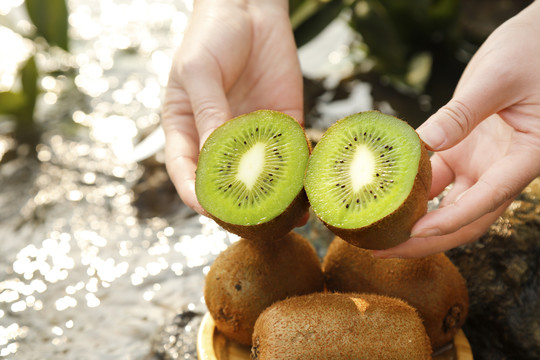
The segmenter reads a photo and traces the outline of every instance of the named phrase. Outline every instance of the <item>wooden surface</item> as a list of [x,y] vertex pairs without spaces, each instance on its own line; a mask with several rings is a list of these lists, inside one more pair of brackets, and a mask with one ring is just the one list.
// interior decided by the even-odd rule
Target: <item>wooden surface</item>
[[[208,312],[203,319],[198,333],[197,346],[198,356],[199,360],[250,360],[250,347],[237,344],[229,340],[215,329],[214,321]],[[450,346],[439,354],[434,355],[433,360],[473,360],[471,349],[468,341],[464,333],[460,329],[454,340],[453,346]]]

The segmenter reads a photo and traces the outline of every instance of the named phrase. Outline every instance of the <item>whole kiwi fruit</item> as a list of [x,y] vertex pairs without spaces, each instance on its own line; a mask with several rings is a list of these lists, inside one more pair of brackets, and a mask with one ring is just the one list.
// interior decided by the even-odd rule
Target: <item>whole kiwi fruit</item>
[[338,360],[417,359],[431,359],[431,346],[421,320],[415,309],[401,300],[385,296],[369,294],[318,293],[294,297],[275,303],[264,311],[256,321],[251,356],[252,360],[300,360],[325,359]]
[[333,233],[359,247],[370,249],[386,249],[408,240],[412,227],[416,221],[426,213],[431,183],[431,165],[427,150],[414,129],[403,120],[375,111],[369,111],[348,116],[338,121],[329,127],[315,147],[309,159],[304,182],[305,190],[314,213],[320,218]]
[[337,236],[329,246],[323,262],[323,269],[327,291],[373,293],[400,298],[416,308],[422,318],[433,349],[438,349],[451,341],[464,323],[468,313],[469,300],[466,282],[454,264],[442,253],[421,258],[411,259],[381,259],[373,257],[370,251],[356,247],[341,239]]
[[311,147],[303,129],[295,119],[281,112],[266,110],[259,110],[231,119],[216,129],[205,142],[200,152],[196,173],[195,191],[198,201],[208,214],[213,219],[225,229],[240,236],[251,240],[280,238],[293,229],[307,212],[309,205],[303,186],[303,179]]
[[313,246],[304,237],[292,232],[281,238],[271,241],[253,241],[246,239],[241,239],[219,254],[210,268],[205,280],[204,296],[208,310],[215,322],[217,329],[226,337],[241,344],[251,345],[252,332],[256,319],[263,310],[275,302],[292,296],[306,294],[323,290],[324,284],[320,260]]

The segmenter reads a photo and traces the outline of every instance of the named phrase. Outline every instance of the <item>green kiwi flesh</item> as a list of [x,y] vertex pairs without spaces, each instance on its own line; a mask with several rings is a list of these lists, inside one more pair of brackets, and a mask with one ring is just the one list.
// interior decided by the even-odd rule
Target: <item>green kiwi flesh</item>
[[275,302],[292,296],[323,291],[324,283],[320,260],[314,248],[308,240],[293,232],[284,237],[270,242],[242,239],[236,242],[220,253],[210,268],[205,280],[204,297],[209,312],[213,318],[217,328],[224,336],[238,343],[250,345],[255,321],[263,310]]
[[394,298],[372,294],[332,293],[319,293],[294,297],[275,303],[264,311],[256,321],[251,352],[251,360],[285,360],[294,359],[298,360],[327,359],[337,360],[418,359],[431,359],[431,347],[421,320],[415,309],[403,301]]
[[268,237],[278,238],[288,233],[305,213],[309,205],[303,189],[303,178],[310,151],[310,147],[302,127],[291,117],[276,111],[260,110],[234,118],[216,129],[209,137],[201,150],[197,166],[195,188],[198,201],[211,217],[226,229],[243,237],[251,238]]
[[328,129],[314,148],[308,163],[304,184],[309,201],[314,212],[334,233],[357,246],[372,249],[385,249],[406,241],[415,222],[426,213],[431,183],[431,167],[427,151],[413,128],[405,122],[395,117],[374,111],[370,111],[352,115],[339,120]]
[[436,350],[451,342],[464,323],[468,314],[469,300],[466,282],[455,265],[442,253],[415,259],[379,259],[372,256],[370,251],[356,247],[341,239],[337,236],[329,246],[323,262],[323,269],[327,291],[372,293],[400,298],[416,308],[422,318],[433,349]]

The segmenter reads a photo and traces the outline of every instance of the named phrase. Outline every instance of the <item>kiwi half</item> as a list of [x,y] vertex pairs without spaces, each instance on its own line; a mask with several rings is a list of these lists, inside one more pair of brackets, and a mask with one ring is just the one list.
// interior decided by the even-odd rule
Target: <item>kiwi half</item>
[[254,241],[243,239],[236,242],[219,254],[206,276],[204,292],[205,302],[209,312],[212,316],[219,331],[228,338],[241,344],[250,345],[255,321],[262,311],[273,303],[288,297],[322,291],[324,287],[324,282],[320,261],[314,248],[308,240],[292,231],[284,237],[273,241]]
[[415,309],[401,300],[384,296],[369,294],[318,293],[294,297],[273,304],[260,315],[255,324],[251,354],[251,360],[304,360],[321,359],[344,360],[431,359],[431,347],[421,320]]
[[427,150],[413,128],[407,123],[395,117],[374,111],[370,111],[352,115],[339,120],[328,129],[314,148],[308,163],[304,185],[309,201],[314,212],[335,234],[357,246],[369,249],[386,249],[406,241],[415,222],[426,213],[431,183],[431,166]]
[[422,318],[433,349],[436,350],[451,342],[466,320],[469,307],[469,300],[466,282],[456,267],[447,256],[441,253],[418,259],[379,259],[372,256],[370,251],[356,247],[341,239],[337,236],[329,246],[323,262],[323,268],[326,286],[329,291],[371,293],[399,298],[405,301],[418,310]]
[[211,217],[225,229],[247,239],[265,239],[282,237],[294,228],[309,207],[303,186],[303,178],[310,151],[310,145],[301,126],[292,117],[276,111],[261,110],[234,118],[216,129],[209,137],[201,150],[197,166],[195,188],[198,201]]

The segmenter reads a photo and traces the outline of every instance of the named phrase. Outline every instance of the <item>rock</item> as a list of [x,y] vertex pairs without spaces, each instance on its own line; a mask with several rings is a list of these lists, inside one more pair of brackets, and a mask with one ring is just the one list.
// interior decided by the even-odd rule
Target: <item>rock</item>
[[470,311],[464,330],[471,344],[475,360],[530,359],[540,359],[540,178],[536,178],[520,195],[497,221],[491,227],[487,233],[476,242],[448,251],[447,254],[460,270],[467,281],[470,298]]

